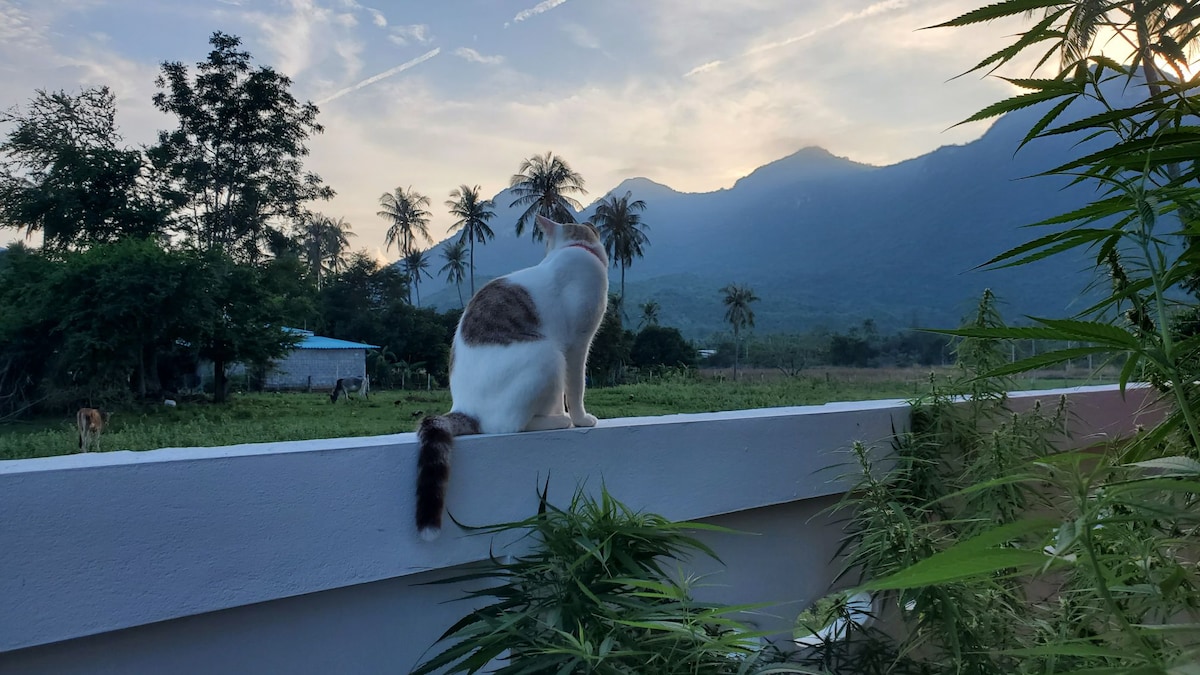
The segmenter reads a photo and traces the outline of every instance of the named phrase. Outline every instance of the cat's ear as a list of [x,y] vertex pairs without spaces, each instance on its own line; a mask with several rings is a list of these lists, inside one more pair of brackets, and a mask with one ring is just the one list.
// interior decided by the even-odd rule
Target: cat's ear
[[553,236],[557,231],[559,224],[539,214],[535,216],[536,226],[548,237]]

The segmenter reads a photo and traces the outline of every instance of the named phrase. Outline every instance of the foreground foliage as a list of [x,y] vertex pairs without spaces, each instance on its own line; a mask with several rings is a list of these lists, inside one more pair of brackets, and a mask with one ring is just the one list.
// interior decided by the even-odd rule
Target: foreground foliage
[[484,582],[482,589],[466,592],[466,598],[483,604],[451,627],[441,639],[449,645],[411,672],[418,675],[435,672],[473,673],[490,666],[498,674],[697,674],[804,673],[813,671],[771,665],[778,655],[758,648],[760,637],[731,616],[741,608],[705,604],[691,598],[692,580],[671,567],[696,554],[716,556],[690,532],[717,529],[711,526],[674,523],[656,515],[633,512],[602,489],[597,499],[578,490],[566,510],[547,504],[544,497],[538,514],[526,520],[476,529],[478,534],[520,537],[517,543],[529,549],[506,559],[494,558],[481,568],[440,583]]
[[[1082,247],[1095,253],[1096,268],[1112,286],[1104,298],[1071,319],[1035,318],[1031,327],[1009,327],[1000,322],[986,296],[972,325],[947,333],[963,339],[958,352],[973,390],[969,403],[957,407],[937,388],[914,412],[912,430],[898,440],[895,468],[885,471],[862,445],[854,447],[861,480],[842,506],[853,510],[847,535],[848,571],[868,579],[860,588],[877,593],[880,616],[896,620],[896,638],[863,630],[856,640],[864,649],[828,662],[839,672],[859,672],[860,654],[888,652],[894,667],[929,673],[1133,673],[1175,675],[1200,671],[1200,417],[1195,299],[1200,268],[1194,249],[1200,230],[1200,180],[1195,119],[1200,103],[1186,58],[1200,34],[1195,3],[1160,0],[1117,0],[1101,3],[1059,0],[1002,0],[942,25],[963,26],[1004,17],[1041,15],[1017,40],[973,67],[990,72],[1029,51],[1041,51],[1039,65],[1058,60],[1057,75],[1007,80],[1026,91],[984,109],[970,119],[981,119],[1040,104],[1044,112],[1025,137],[1027,143],[1050,135],[1077,134],[1084,156],[1047,171],[1099,188],[1100,197],[1087,207],[1035,224],[1050,232],[995,257],[988,265],[1018,266]],[[1007,375],[1087,356],[1111,359],[1121,365],[1120,383],[1145,376],[1161,391],[1169,414],[1154,428],[1083,453],[1059,450],[1070,410],[1011,412],[1003,400]],[[1064,340],[1069,346],[1006,365],[1003,340]],[[1123,62],[1102,53],[1103,45],[1127,45],[1131,55]]]

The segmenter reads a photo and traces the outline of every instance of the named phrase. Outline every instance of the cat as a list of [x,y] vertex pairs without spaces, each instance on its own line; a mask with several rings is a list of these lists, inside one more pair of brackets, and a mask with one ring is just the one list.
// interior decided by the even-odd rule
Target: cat
[[451,412],[422,419],[418,432],[419,443],[416,524],[423,540],[434,540],[440,532],[454,436],[505,433],[595,426],[597,419],[584,408],[585,369],[588,350],[607,309],[609,259],[595,227],[590,224],[561,224],[538,215],[535,222],[546,238],[546,255],[539,264],[496,279],[483,286],[470,300],[455,331],[450,358]]

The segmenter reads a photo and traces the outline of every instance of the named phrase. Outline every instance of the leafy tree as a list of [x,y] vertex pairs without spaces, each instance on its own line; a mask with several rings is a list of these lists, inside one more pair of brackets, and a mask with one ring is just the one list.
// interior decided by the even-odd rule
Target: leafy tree
[[237,263],[219,251],[206,252],[203,262],[204,274],[199,287],[204,299],[198,315],[216,318],[204,321],[196,340],[200,356],[213,364],[214,402],[221,403],[227,399],[227,367],[235,362],[262,369],[273,360],[283,357],[298,340],[298,336],[284,330],[287,305],[286,298],[274,293],[266,270]]
[[466,242],[461,238],[454,243],[446,245],[442,251],[442,256],[445,263],[439,270],[439,274],[444,274],[448,282],[455,284],[460,300],[460,307],[464,306],[461,290],[461,284],[465,280],[468,266]]
[[632,346],[635,338],[633,333],[623,328],[619,303],[611,296],[600,326],[592,342],[587,361],[588,372],[594,383],[615,384],[620,379],[623,366],[629,362]]
[[355,236],[350,225],[342,218],[335,219],[319,214],[312,214],[301,220],[297,228],[297,235],[300,241],[301,251],[310,272],[319,290],[323,273],[336,273],[344,266],[347,258],[349,243],[348,237]]
[[639,322],[639,328],[643,328],[649,326],[657,326],[659,323],[660,305],[656,301],[648,300],[639,306],[642,312],[641,318]]
[[[510,180],[510,189],[518,197],[509,205],[527,207],[516,223],[516,233],[519,237],[537,214],[558,222],[571,223],[576,222],[571,209],[578,210],[582,207],[579,202],[568,195],[572,193],[586,194],[583,177],[571,169],[567,162],[547,151],[544,155],[535,155],[524,160]],[[534,240],[539,241],[544,237],[538,228],[531,227]]]
[[408,277],[395,265],[381,265],[364,253],[360,252],[352,255],[344,270],[330,278],[328,283],[321,289],[319,301],[320,329],[323,333],[340,338],[395,347],[386,337],[386,329],[383,325],[383,319],[395,306],[406,304],[409,291]]
[[485,244],[494,237],[494,233],[486,223],[496,215],[492,209],[494,205],[492,200],[480,199],[480,186],[469,187],[465,184],[451,191],[450,195],[451,199],[446,202],[452,216],[457,218],[450,231],[460,230],[460,242],[470,243],[470,287],[472,297],[475,291],[474,270],[474,251],[475,243]]
[[381,210],[376,214],[391,223],[385,235],[385,247],[389,250],[392,245],[396,244],[402,257],[407,256],[414,249],[417,236],[431,243],[428,228],[430,213],[426,210],[430,203],[429,198],[410,188],[406,191],[398,186],[393,192],[381,194],[380,201]]
[[79,95],[38,90],[24,111],[15,108],[0,114],[0,122],[14,125],[0,148],[0,227],[23,228],[28,235],[41,231],[45,247],[56,250],[114,241],[124,237],[148,237],[160,234],[165,226],[165,212],[152,200],[142,179],[145,160],[139,151],[120,147],[121,138],[115,123],[115,98],[107,87],[84,89]]
[[14,418],[28,413],[47,397],[43,382],[50,368],[62,336],[54,331],[59,320],[53,309],[55,304],[50,291],[57,278],[58,264],[41,252],[17,242],[0,257],[0,420]]
[[416,306],[420,307],[419,285],[423,276],[428,279],[433,278],[428,271],[430,262],[425,253],[427,252],[417,249],[413,249],[402,259],[402,266],[409,279],[410,286],[415,293],[416,299]]
[[625,298],[625,271],[632,263],[634,258],[641,258],[644,254],[644,247],[650,243],[644,231],[649,227],[641,221],[640,213],[647,207],[643,200],[631,200],[631,192],[627,192],[624,196],[619,197],[612,195],[605,197],[597,208],[594,219],[606,250],[613,264],[619,265],[621,272],[620,295]]
[[309,153],[304,141],[324,129],[316,120],[318,108],[310,102],[300,104],[290,92],[291,80],[268,67],[252,69],[250,53],[239,50],[240,38],[216,31],[208,40],[212,47],[207,60],[197,64],[194,79],[182,62],[163,62],[156,83],[161,91],[153,97],[156,108],[179,119],[176,130],[159,132],[158,142],[149,152],[153,165],[163,174],[163,196],[177,207],[176,218],[180,232],[200,248],[219,250],[244,261],[257,262],[270,230],[268,223],[273,217],[296,221],[304,215],[304,204],[310,200],[331,198],[334,193],[316,174],[303,170],[302,159]]
[[754,313],[750,306],[754,302],[759,300],[750,287],[731,283],[719,291],[724,294],[723,301],[726,307],[725,319],[732,326],[734,333],[734,379],[738,379],[738,372],[740,336],[741,329],[754,326]]
[[686,340],[677,328],[652,325],[644,328],[637,335],[633,343],[630,355],[631,363],[640,368],[650,368],[664,366],[675,366],[694,367],[697,360],[696,348]]
[[66,257],[51,291],[59,321],[55,332],[63,336],[60,370],[70,372],[70,381],[87,384],[92,390],[121,391],[132,381],[134,390],[141,398],[161,391],[158,375],[158,356],[180,341],[194,341],[205,330],[205,262],[190,252],[166,251],[150,240],[130,240],[94,247],[86,252]]

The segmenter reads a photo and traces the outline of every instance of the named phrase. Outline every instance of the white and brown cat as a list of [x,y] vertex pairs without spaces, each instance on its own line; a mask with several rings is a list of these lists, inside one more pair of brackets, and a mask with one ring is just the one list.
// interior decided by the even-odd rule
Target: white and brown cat
[[425,417],[418,430],[419,446],[416,524],[423,539],[432,540],[440,533],[454,437],[459,435],[505,433],[595,426],[597,419],[584,408],[585,367],[589,348],[606,310],[608,286],[608,258],[595,228],[589,224],[560,224],[538,215],[537,226],[546,237],[546,255],[539,264],[496,279],[481,287],[467,305],[454,336],[450,363],[451,412],[442,416]]

